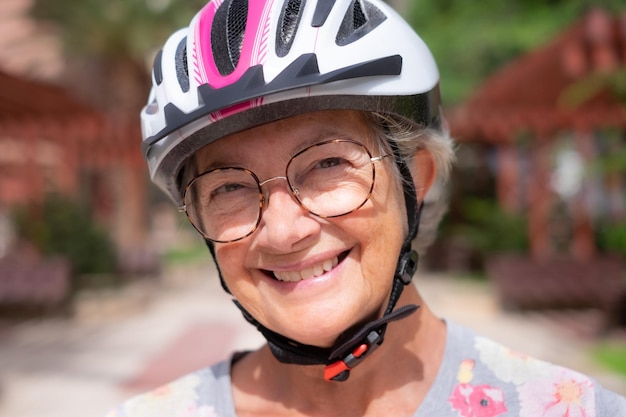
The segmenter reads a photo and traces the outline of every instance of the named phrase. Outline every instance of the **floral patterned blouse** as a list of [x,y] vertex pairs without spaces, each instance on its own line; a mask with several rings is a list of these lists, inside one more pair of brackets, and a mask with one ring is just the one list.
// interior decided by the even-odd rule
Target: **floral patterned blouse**
[[[509,349],[491,340],[477,335],[467,328],[448,322],[448,334],[442,366],[432,387],[413,417],[508,417],[626,417],[626,398],[603,388],[596,381],[575,371],[532,358]],[[150,392],[131,399],[109,413],[106,417],[236,417],[230,382],[230,359],[210,367],[200,370]]]

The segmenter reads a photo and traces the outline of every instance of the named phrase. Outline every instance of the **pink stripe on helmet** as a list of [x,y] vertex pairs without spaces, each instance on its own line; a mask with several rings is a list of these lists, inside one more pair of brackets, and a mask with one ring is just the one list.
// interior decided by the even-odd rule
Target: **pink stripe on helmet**
[[262,105],[263,100],[262,98],[258,98],[245,102],[239,103],[216,112],[212,113],[209,120],[216,121],[229,116],[249,109],[255,107]]
[[248,13],[242,48],[239,61],[234,71],[226,76],[221,75],[215,64],[211,44],[211,30],[216,11],[224,1],[219,0],[211,2],[201,10],[196,28],[193,47],[195,56],[193,73],[198,85],[208,84],[215,88],[221,88],[236,82],[251,66],[262,63],[266,57],[269,44],[270,23],[269,16],[274,0],[261,1],[261,0],[248,1]]

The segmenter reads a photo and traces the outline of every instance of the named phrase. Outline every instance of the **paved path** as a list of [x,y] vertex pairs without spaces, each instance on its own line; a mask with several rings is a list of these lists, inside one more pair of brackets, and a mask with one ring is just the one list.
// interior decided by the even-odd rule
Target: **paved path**
[[[87,296],[80,302],[76,318],[26,322],[18,325],[0,327],[0,417],[103,417],[109,408],[131,395],[159,385],[181,374],[224,358],[234,349],[254,348],[262,343],[260,335],[244,321],[239,312],[223,292],[212,268],[195,266],[173,270],[157,285],[137,284],[117,293]],[[585,353],[588,344],[569,328],[564,328],[540,315],[520,315],[500,312],[488,287],[480,283],[452,280],[445,276],[419,275],[416,281],[432,308],[439,314],[534,356],[575,368],[595,376],[606,386],[626,395],[626,379],[602,371],[592,364]]]

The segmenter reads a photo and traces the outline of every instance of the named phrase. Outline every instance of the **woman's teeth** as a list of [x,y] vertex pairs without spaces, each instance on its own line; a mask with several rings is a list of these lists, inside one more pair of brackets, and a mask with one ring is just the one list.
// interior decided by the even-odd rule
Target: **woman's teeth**
[[311,278],[320,276],[329,271],[333,269],[338,263],[338,257],[334,257],[334,258],[326,260],[309,268],[304,269],[299,271],[290,271],[274,272],[275,278],[281,281],[295,282]]

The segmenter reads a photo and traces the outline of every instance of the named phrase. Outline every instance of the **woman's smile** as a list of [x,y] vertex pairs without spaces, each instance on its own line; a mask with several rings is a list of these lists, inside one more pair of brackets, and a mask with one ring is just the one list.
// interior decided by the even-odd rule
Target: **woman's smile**
[[272,273],[277,280],[282,281],[295,282],[321,276],[325,273],[331,271],[333,267],[338,264],[338,258],[334,257],[312,266],[301,270],[293,271],[276,271]]
[[299,269],[287,269],[283,270],[265,271],[278,281],[289,282],[297,282],[314,278],[319,277],[332,270],[347,256],[348,252],[345,252],[340,255],[325,259],[310,266]]

